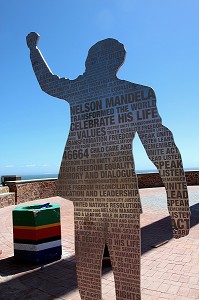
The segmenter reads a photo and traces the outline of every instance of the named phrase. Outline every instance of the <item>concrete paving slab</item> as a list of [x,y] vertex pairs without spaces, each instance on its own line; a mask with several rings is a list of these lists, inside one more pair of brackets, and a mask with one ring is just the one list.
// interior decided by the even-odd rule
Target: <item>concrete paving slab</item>
[[[190,200],[190,204],[192,213],[191,218],[191,228],[189,236],[176,240],[172,238],[171,226],[166,207],[166,196],[164,188],[142,189],[140,192],[143,208],[143,213],[141,217],[142,246],[141,273],[142,300],[155,299],[165,300],[170,299],[182,300],[199,299],[199,186],[188,186]],[[58,261],[45,265],[37,266],[33,266],[16,262],[13,257],[12,224],[12,211],[16,206],[11,206],[0,209],[0,250],[3,250],[0,254],[0,300],[6,300],[10,299],[14,300],[33,299],[40,300],[57,299],[80,300],[77,284],[76,273],[76,267],[74,245],[73,203],[59,197],[52,198],[31,201],[31,204],[50,202],[61,205],[62,240],[63,252],[62,259]],[[104,300],[115,300],[114,280],[112,271],[110,266],[104,266],[102,272],[102,291]],[[155,248],[150,246],[163,243],[161,247]],[[30,201],[22,205],[29,205]]]

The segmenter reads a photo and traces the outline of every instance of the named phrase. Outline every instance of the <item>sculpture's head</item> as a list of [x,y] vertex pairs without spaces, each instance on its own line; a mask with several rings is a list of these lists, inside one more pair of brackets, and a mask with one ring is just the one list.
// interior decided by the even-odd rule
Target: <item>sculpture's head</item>
[[115,75],[124,62],[126,53],[124,46],[124,45],[117,40],[115,39],[109,38],[98,42],[91,47],[88,53],[88,55],[85,64],[86,68],[86,72],[90,72],[91,71],[96,73],[97,74],[102,73],[104,74]]

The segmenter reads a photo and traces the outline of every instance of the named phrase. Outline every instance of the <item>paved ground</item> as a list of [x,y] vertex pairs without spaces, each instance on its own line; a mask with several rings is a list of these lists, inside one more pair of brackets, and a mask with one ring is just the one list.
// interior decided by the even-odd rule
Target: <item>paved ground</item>
[[[190,203],[192,212],[191,221],[191,230],[189,236],[178,240],[172,239],[170,222],[166,208],[166,196],[163,188],[144,189],[140,191],[144,212],[141,217],[142,233],[142,275],[141,279],[142,293],[142,300],[169,299],[177,299],[181,300],[190,299],[199,299],[199,186],[189,187]],[[16,263],[13,257],[12,228],[12,210],[14,206],[0,209],[0,248],[3,252],[0,256],[0,300],[19,300],[34,299],[38,300],[55,299],[80,300],[77,286],[75,265],[73,225],[73,203],[58,197],[47,199],[48,202],[61,204],[62,239],[63,249],[63,255],[61,260],[44,266],[35,267]],[[114,283],[113,275],[110,267],[104,266],[102,272],[102,283],[103,299],[115,300]],[[158,248],[150,247],[168,240],[168,242]],[[38,200],[30,203],[45,203],[47,200]]]

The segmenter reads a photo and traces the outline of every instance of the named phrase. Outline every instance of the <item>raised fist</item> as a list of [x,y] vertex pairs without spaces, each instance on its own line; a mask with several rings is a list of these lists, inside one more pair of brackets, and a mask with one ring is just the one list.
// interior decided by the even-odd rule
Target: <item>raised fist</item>
[[28,47],[28,48],[32,49],[30,48],[36,48],[38,42],[40,37],[40,35],[34,32],[32,32],[28,34],[26,38],[26,40]]

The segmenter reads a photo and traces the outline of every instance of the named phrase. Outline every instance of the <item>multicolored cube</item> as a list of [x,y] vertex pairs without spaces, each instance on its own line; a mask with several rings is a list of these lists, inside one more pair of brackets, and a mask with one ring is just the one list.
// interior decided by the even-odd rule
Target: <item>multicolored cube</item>
[[14,255],[15,259],[22,261],[27,262],[34,264],[42,264],[51,262],[60,259],[62,254],[61,237],[60,210],[60,205],[56,204],[48,204],[40,205],[20,206],[15,208],[13,211],[13,227],[14,249]]

